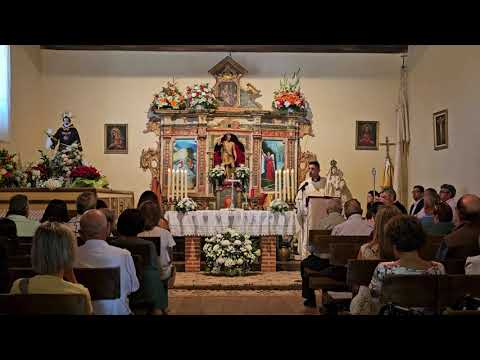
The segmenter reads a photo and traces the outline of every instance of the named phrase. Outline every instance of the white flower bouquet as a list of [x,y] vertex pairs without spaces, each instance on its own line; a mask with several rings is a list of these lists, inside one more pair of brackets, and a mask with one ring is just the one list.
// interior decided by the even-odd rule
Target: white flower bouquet
[[218,165],[213,168],[209,170],[208,175],[209,179],[212,180],[219,179],[223,179],[225,176],[225,169],[223,168]]
[[198,204],[193,200],[190,198],[186,197],[176,203],[174,207],[175,211],[181,212],[182,213],[186,213],[190,211],[194,211],[198,209]]
[[246,168],[243,164],[241,166],[236,168],[235,171],[235,178],[242,181],[248,181],[250,176],[251,171],[250,170],[247,166]]
[[61,177],[59,178],[51,178],[45,181],[40,182],[38,185],[42,188],[47,188],[50,190],[55,190],[55,189],[63,187],[64,183],[64,179]]
[[253,264],[257,262],[261,254],[260,249],[254,249],[254,244],[250,239],[249,235],[241,234],[232,229],[228,229],[221,233],[206,239],[203,247],[203,251],[206,257],[207,271],[214,274],[222,274],[230,276],[237,276],[244,275],[250,271]]
[[52,170],[53,177],[62,177],[69,178],[72,170],[77,167],[82,165],[82,153],[79,149],[79,143],[75,142],[69,146],[65,146],[63,150],[57,152],[51,160],[50,163]]
[[218,103],[213,90],[208,83],[203,84],[196,84],[192,87],[187,86],[185,96],[187,100],[188,107],[193,110],[210,110],[218,108]]
[[269,210],[275,213],[281,213],[285,212],[289,210],[289,208],[288,204],[284,201],[280,199],[276,199],[272,201]]

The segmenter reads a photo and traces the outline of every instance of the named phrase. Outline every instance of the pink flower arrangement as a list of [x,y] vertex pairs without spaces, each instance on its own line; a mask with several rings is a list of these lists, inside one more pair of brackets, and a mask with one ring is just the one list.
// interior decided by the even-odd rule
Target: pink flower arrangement
[[98,180],[101,178],[101,174],[99,172],[95,167],[89,166],[78,166],[71,171],[70,177],[73,179],[79,178],[93,180]]

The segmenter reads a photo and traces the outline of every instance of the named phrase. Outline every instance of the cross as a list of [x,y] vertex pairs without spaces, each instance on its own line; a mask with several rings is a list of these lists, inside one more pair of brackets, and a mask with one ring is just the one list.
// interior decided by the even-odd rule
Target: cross
[[386,146],[386,158],[390,158],[389,149],[389,148],[391,145],[395,145],[395,143],[389,142],[389,139],[387,135],[385,142],[386,143],[380,143],[381,146]]

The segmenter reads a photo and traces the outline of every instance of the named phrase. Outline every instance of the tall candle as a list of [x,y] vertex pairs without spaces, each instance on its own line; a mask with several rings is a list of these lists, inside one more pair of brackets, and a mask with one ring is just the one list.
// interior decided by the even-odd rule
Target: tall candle
[[288,170],[284,169],[284,201],[287,201],[287,171]]
[[182,185],[181,170],[179,169],[177,170],[178,192],[178,199],[181,200],[182,195],[181,190],[182,192]]
[[275,175],[274,192],[274,199],[278,198],[278,170],[275,170]]
[[172,169],[168,168],[167,173],[167,202],[170,202],[171,190],[171,170]]
[[188,195],[188,185],[187,170],[184,170],[184,197],[187,197]]
[[175,200],[176,198],[176,169],[172,169],[172,199]]
[[174,196],[175,200],[178,200],[179,194],[179,178],[178,169],[175,169],[174,172],[174,181],[175,185]]
[[291,180],[290,169],[287,169],[287,198],[289,202],[291,199]]
[[293,203],[295,196],[294,193],[295,195],[294,188],[295,190],[294,183],[294,170],[293,167],[290,171],[291,179],[291,200]]

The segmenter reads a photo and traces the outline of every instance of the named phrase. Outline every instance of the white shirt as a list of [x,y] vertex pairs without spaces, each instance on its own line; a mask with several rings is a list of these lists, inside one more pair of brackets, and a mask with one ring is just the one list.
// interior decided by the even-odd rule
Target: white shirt
[[414,216],[416,216],[418,220],[420,220],[424,217],[426,216],[424,208],[423,208]]
[[[409,209],[409,215],[412,215],[413,217],[413,212],[414,212],[418,204],[422,199],[423,201],[423,198],[420,199],[416,201],[415,200],[412,207],[411,205],[411,212]],[[420,211],[421,211],[424,209],[422,208]]]
[[128,295],[139,289],[139,282],[132,257],[128,250],[112,246],[103,240],[92,240],[87,241],[84,245],[79,247],[77,251],[77,256],[74,268],[81,268],[85,267],[90,268],[120,267],[120,282],[121,290],[119,299],[109,300],[102,300],[92,301],[94,312],[97,315],[127,315],[131,314],[128,299]]
[[340,224],[335,226],[332,231],[331,235],[342,236],[366,236],[370,235],[373,230],[373,226],[365,220],[364,220],[360,214],[353,214],[344,222]]
[[172,260],[169,255],[169,248],[173,248],[176,244],[171,233],[167,230],[156,226],[151,230],[140,233],[137,237],[160,237],[160,250],[159,263],[162,281],[170,277],[171,269],[171,264]]

